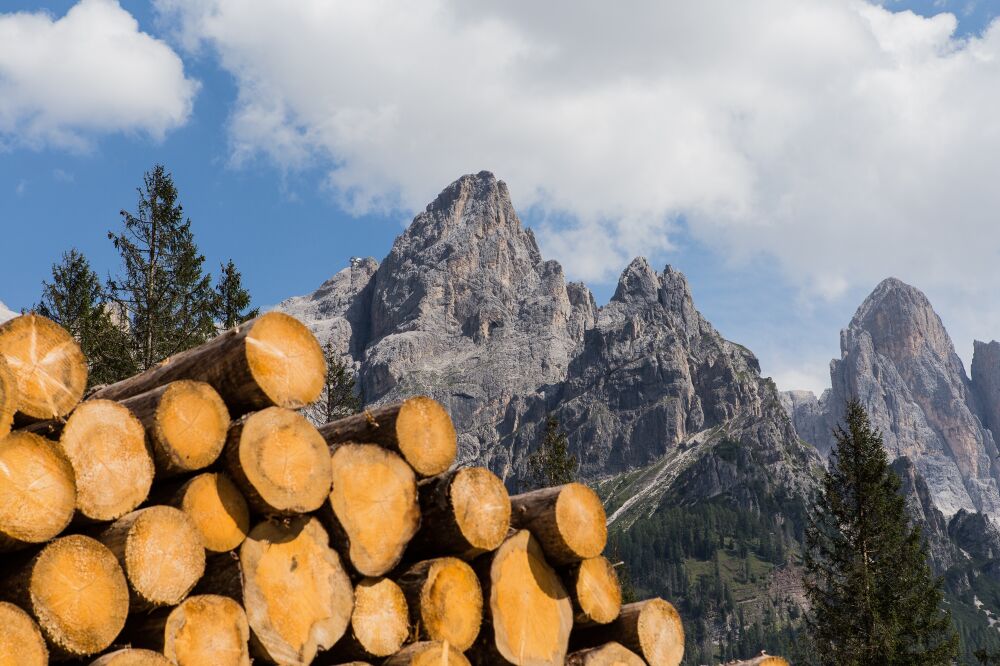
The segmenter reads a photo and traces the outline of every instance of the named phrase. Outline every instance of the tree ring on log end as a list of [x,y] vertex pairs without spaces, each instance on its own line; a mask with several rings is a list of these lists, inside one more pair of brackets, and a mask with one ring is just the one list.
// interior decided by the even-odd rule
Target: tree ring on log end
[[246,336],[246,359],[249,370],[258,387],[274,405],[291,409],[301,408],[317,400],[323,388],[326,366],[322,350],[314,335],[300,322],[291,316],[278,312],[269,312],[258,318]]

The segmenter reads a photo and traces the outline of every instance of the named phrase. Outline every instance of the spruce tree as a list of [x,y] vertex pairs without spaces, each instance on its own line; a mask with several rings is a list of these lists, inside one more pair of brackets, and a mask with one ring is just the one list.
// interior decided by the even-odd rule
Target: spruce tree
[[578,465],[578,461],[570,454],[568,440],[566,433],[560,429],[558,418],[551,414],[547,418],[544,437],[538,448],[530,454],[527,460],[529,480],[534,487],[541,487],[559,485],[575,481]]
[[948,614],[942,610],[941,581],[932,577],[919,527],[909,525],[898,476],[890,469],[880,434],[871,426],[867,414],[856,400],[847,406],[844,426],[836,428],[836,443],[822,485],[821,494],[807,532],[806,589],[811,605],[808,627],[822,664],[849,666],[880,664],[887,666],[951,664],[957,653],[958,640]]
[[231,328],[256,317],[259,315],[259,308],[249,309],[251,298],[249,293],[242,285],[242,277],[231,258],[226,265],[220,265],[220,277],[216,286],[217,310],[216,316],[220,326],[225,329]]
[[89,372],[88,383],[93,385],[113,382],[132,374],[135,369],[129,353],[127,333],[117,325],[105,300],[100,281],[84,255],[75,249],[63,253],[60,263],[52,264],[52,283],[43,281],[41,299],[35,307],[35,311],[61,325],[77,340],[87,360]]
[[161,165],[157,165],[144,175],[143,187],[138,189],[138,206],[135,214],[122,210],[124,229],[118,234],[108,233],[123,262],[120,277],[108,281],[109,296],[125,315],[129,321],[130,349],[135,365],[142,371],[168,356],[199,344],[215,334],[216,295],[211,286],[211,277],[203,272],[204,257],[197,251],[189,219],[185,220],[171,174]]
[[360,412],[362,408],[362,400],[356,393],[356,381],[352,371],[343,361],[334,346],[331,339],[323,345],[323,351],[327,366],[324,387],[318,400],[306,409],[306,416],[314,423],[319,425]]

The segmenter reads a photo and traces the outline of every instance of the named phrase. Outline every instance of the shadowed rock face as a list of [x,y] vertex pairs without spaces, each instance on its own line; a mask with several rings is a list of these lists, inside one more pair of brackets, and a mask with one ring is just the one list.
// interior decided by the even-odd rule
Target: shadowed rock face
[[[290,299],[278,307],[305,320],[322,338],[327,334],[357,369],[367,403],[380,403],[419,393],[429,394],[446,405],[457,425],[461,460],[487,465],[513,484],[524,470],[526,456],[541,439],[547,413],[556,413],[587,476],[605,476],[646,466],[677,453],[696,435],[726,426],[728,440],[755,449],[754,459],[769,460],[806,486],[819,459],[813,450],[799,442],[771,381],[761,377],[757,360],[747,349],[723,339],[695,308],[686,278],[670,267],[659,273],[640,257],[625,268],[612,301],[599,309],[585,285],[566,282],[560,264],[543,259],[531,232],[521,226],[505,184],[483,172],[460,178],[442,192],[396,241],[381,265],[369,259],[337,274],[312,295]],[[684,469],[705,471],[690,487],[703,497],[731,491],[745,477],[687,456]]]
[[974,354],[971,369],[973,390],[979,402],[983,423],[991,431],[996,442],[1000,442],[1000,342],[994,341],[987,343],[975,341],[974,346]]
[[831,430],[839,421],[847,400],[858,398],[881,433],[890,459],[907,456],[926,481],[935,505],[948,517],[960,510],[981,511],[1000,521],[1000,493],[998,487],[997,448],[993,433],[982,425],[987,416],[984,396],[995,389],[996,368],[989,370],[988,353],[983,353],[981,390],[975,393],[948,334],[924,293],[892,277],[880,283],[860,307],[846,330],[841,331],[841,358],[831,363],[832,390],[815,404],[803,399],[792,405],[793,418],[801,432],[807,432],[825,456],[833,445]]

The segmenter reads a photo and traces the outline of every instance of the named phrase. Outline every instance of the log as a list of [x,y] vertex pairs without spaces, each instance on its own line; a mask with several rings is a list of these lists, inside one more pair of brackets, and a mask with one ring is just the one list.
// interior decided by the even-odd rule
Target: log
[[90,400],[83,403],[71,414],[66,422],[52,421],[39,422],[29,426],[27,430],[58,441],[58,445],[72,464],[76,480],[78,517],[85,521],[109,521],[117,519],[138,507],[148,497],[154,474],[154,465],[146,444],[145,431],[140,421],[125,406],[106,400]]
[[18,405],[17,380],[7,363],[4,356],[0,353],[0,440],[10,433]]
[[594,558],[589,558],[569,567],[564,575],[564,581],[574,605],[575,621],[578,625],[605,624],[612,622],[617,618],[621,609],[622,599],[620,583],[613,567],[607,559],[601,556]]
[[172,662],[160,653],[149,650],[132,648],[125,648],[104,655],[91,662],[89,666],[171,666]]
[[547,563],[538,541],[526,530],[519,530],[507,539],[497,551],[477,561],[486,600],[486,618],[490,627],[484,626],[474,650],[474,661],[478,664],[514,663],[523,666],[538,666],[564,663],[573,622],[573,608],[567,592],[557,574]]
[[165,503],[184,511],[192,521],[200,534],[206,551],[216,553],[233,550],[243,543],[249,530],[250,514],[246,501],[231,479],[223,473],[207,472],[196,476],[170,494]]
[[123,400],[178,380],[187,379],[207,382],[222,396],[232,414],[239,415],[273,406],[297,410],[315,401],[322,391],[326,372],[326,364],[319,343],[304,325],[292,317],[278,312],[270,312],[224,333],[200,346],[168,358],[141,374],[97,389],[90,397],[117,400]]
[[8,602],[0,602],[0,662],[2,666],[46,666],[49,662],[49,656],[45,641],[38,626],[28,613],[17,606]]
[[251,662],[249,646],[250,630],[244,609],[234,599],[216,595],[192,595],[175,607],[160,609],[151,614],[134,616],[125,630],[132,642],[162,652],[170,663],[180,666],[200,666],[207,663],[216,666],[249,666]]
[[377,661],[396,653],[403,645],[410,633],[407,604],[402,591],[396,583],[386,578],[366,578],[359,582],[354,591],[354,606],[349,630],[332,649],[321,655],[319,663],[326,664],[340,663],[350,660],[366,660]]
[[366,409],[363,413],[347,417],[321,426],[320,431],[331,446],[348,442],[377,444],[401,455],[421,477],[430,477],[446,471],[454,462],[457,452],[457,437],[451,418],[439,403],[427,396],[416,396],[399,403]]
[[618,618],[610,624],[587,627],[574,632],[571,643],[574,649],[598,646],[614,640],[639,655],[651,666],[679,666],[684,654],[684,632],[680,617],[673,605],[659,598],[624,605]]
[[451,555],[469,560],[498,548],[506,537],[510,526],[511,506],[508,493],[502,481],[485,467],[468,467],[450,471],[420,482],[418,489],[422,527],[410,544],[407,557],[412,560],[429,558],[438,555]]
[[192,520],[183,512],[170,506],[154,506],[133,512],[119,519],[99,535],[98,539],[113,552],[125,573],[131,594],[131,606],[133,610],[146,610],[160,606],[178,604],[186,597],[205,571],[205,552],[200,535]]
[[72,466],[60,450],[40,436],[22,432],[14,432],[0,439],[0,551],[17,549],[30,544],[42,543],[55,537],[69,525],[74,513],[76,502],[76,487]]
[[459,651],[454,647],[438,641],[425,641],[409,645],[383,662],[383,666],[471,666],[469,660]]
[[317,520],[307,515],[288,519],[286,524],[265,522],[253,528],[239,551],[243,581],[242,590],[243,603],[253,635],[253,646],[261,652],[261,657],[281,664],[308,664],[315,658],[317,651],[329,649],[344,635],[350,621],[353,604],[353,592],[350,581],[337,554],[328,544],[328,535]]
[[333,481],[329,499],[321,515],[330,528],[334,543],[356,571],[367,577],[383,576],[399,563],[407,545],[420,526],[415,473],[400,456],[376,445],[366,444],[345,444],[337,448],[330,459]]
[[224,446],[230,421],[228,410],[218,393],[208,383],[186,380],[180,380],[121,401],[141,422],[145,428],[159,478],[189,473],[209,466],[218,458]]
[[416,563],[397,579],[406,597],[412,625],[418,639],[447,642],[463,652],[471,647],[478,636],[482,622],[483,604],[482,589],[474,571],[470,565],[458,558],[446,557]]
[[40,420],[64,418],[80,401],[86,388],[88,372],[86,360],[78,344],[66,330],[47,318],[34,314],[26,314],[8,321],[0,326],[0,356],[4,357],[17,382],[17,422],[24,424]]
[[581,483],[570,483],[565,485],[537,490],[511,497],[512,511],[511,522],[513,529],[529,529],[543,549],[549,562],[558,565],[567,565],[585,559],[599,556],[605,547],[607,537],[606,514],[599,498],[593,490]]
[[49,646],[53,658],[88,657],[108,648],[123,628],[129,607],[127,583],[118,562],[108,548],[94,539],[80,535],[71,535],[53,540],[28,562],[9,571],[0,585],[0,596],[16,604],[29,613],[38,625]]
[[314,427],[299,413],[279,407],[272,407],[243,417],[231,424],[223,457],[224,465],[252,508],[264,514],[276,516],[310,512],[320,508],[329,494],[331,481],[330,456],[325,443]]
[[572,653],[567,657],[566,666],[645,666],[645,661],[640,657],[617,642],[610,642],[601,646],[582,650]]
[[789,666],[789,662],[782,657],[769,655],[764,653],[751,659],[727,662],[724,666]]

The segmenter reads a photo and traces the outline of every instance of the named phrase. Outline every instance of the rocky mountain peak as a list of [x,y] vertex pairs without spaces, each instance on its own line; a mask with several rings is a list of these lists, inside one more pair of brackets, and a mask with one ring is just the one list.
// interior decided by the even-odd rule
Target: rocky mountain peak
[[636,257],[625,269],[620,276],[615,293],[612,297],[612,301],[624,303],[640,303],[649,304],[659,302],[659,297],[661,285],[659,277],[645,257]]
[[977,396],[981,409],[983,424],[991,430],[995,441],[1000,442],[1000,342],[994,341],[987,343],[975,340],[974,347],[974,353],[971,368],[973,390]]

